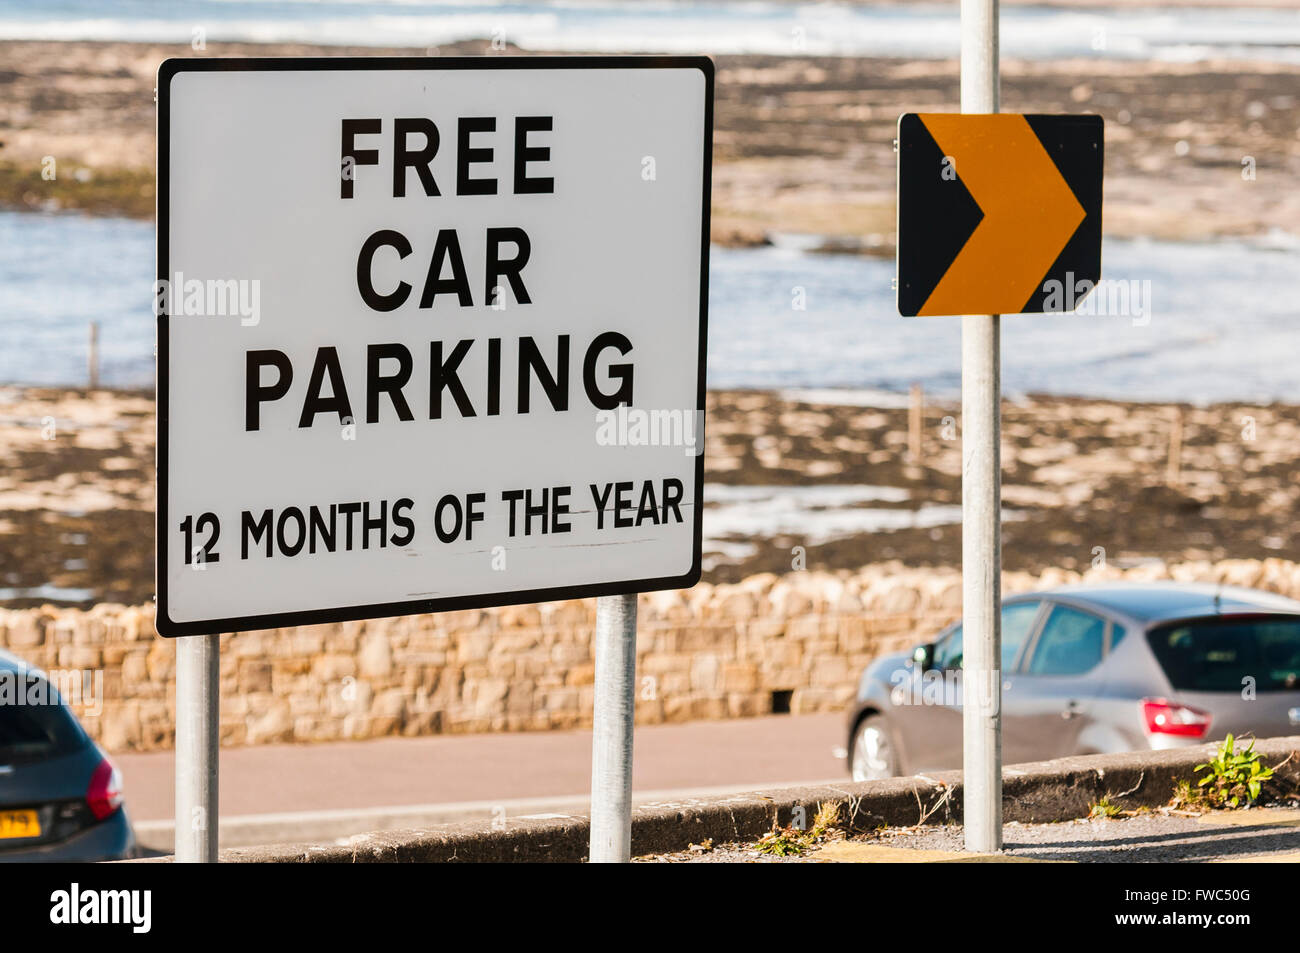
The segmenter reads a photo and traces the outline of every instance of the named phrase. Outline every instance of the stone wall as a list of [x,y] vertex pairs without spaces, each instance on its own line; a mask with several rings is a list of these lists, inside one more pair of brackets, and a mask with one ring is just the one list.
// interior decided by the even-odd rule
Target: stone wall
[[[593,599],[226,635],[221,637],[221,734],[224,745],[319,741],[437,733],[564,729],[589,726],[593,705]],[[841,711],[848,705],[863,667],[879,654],[908,649],[960,615],[960,575],[950,569],[918,570],[887,563],[841,574],[798,572],[754,576],[738,584],[645,594],[639,604],[637,721],[648,723],[755,716],[786,706],[792,712]],[[65,609],[0,610],[0,646],[86,691],[76,709],[87,729],[109,750],[146,750],[171,747],[174,733],[174,644],[153,632],[152,608],[103,604],[86,611]],[[1051,569],[1037,579],[1021,572],[1003,577],[1007,593],[1078,580],[1175,578],[1249,585],[1300,597],[1300,567],[1283,559],[1093,569],[1085,575]]]

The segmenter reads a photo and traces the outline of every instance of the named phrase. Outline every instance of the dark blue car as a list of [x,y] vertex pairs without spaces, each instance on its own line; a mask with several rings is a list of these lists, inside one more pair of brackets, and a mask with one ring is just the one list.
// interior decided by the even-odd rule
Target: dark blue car
[[124,859],[135,855],[135,840],[123,803],[120,773],[78,723],[55,687],[43,674],[7,652],[0,651],[0,861],[92,861]]

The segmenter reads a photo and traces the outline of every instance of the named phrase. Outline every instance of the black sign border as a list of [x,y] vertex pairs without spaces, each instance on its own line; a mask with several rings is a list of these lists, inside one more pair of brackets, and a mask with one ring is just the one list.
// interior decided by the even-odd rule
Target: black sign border
[[699,69],[705,77],[697,398],[696,409],[701,426],[697,432],[692,566],[685,575],[525,590],[182,622],[170,620],[167,575],[169,383],[169,315],[158,313],[156,325],[156,501],[155,546],[156,600],[155,627],[160,636],[170,638],[300,626],[456,610],[484,608],[693,587],[701,577],[704,460],[711,189],[715,68],[707,56],[571,56],[351,57],[170,58],[160,64],[156,83],[157,119],[156,262],[159,281],[169,275],[170,87],[172,78],[183,72],[241,71],[432,70]]

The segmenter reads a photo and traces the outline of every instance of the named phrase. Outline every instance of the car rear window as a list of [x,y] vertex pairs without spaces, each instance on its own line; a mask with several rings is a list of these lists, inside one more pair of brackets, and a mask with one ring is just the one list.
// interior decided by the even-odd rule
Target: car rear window
[[79,750],[86,740],[75,719],[62,703],[57,693],[45,679],[27,674],[4,671],[0,673],[0,764],[10,764],[58,756]]
[[1256,691],[1300,690],[1300,617],[1254,617],[1247,619],[1213,618],[1177,623],[1152,630],[1147,637],[1158,661],[1175,689],[1184,691],[1239,692],[1252,681]]

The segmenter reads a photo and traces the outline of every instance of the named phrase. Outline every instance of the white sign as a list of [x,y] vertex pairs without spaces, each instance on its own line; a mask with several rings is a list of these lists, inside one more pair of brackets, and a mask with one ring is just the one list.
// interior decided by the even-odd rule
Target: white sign
[[621,57],[187,59],[166,61],[159,71],[158,344],[158,631],[176,636],[689,586],[699,578],[713,72],[705,58]]

